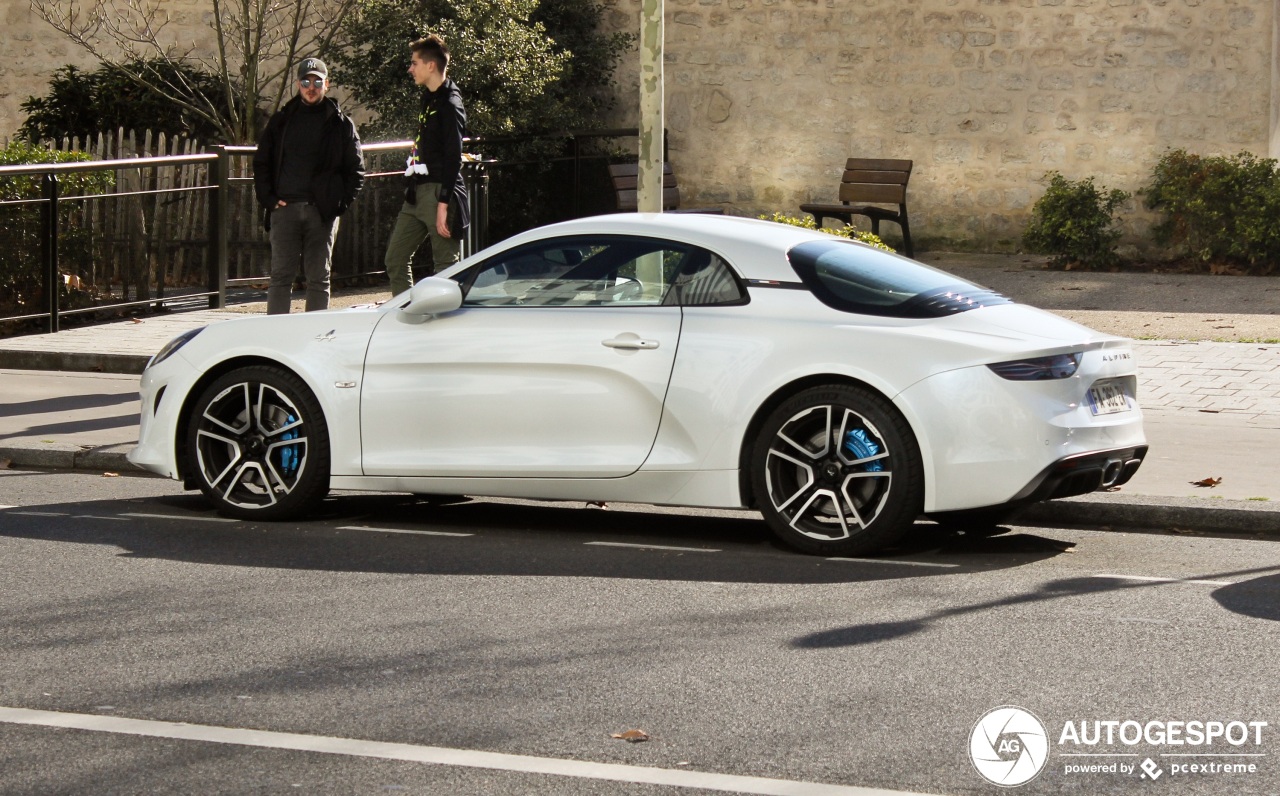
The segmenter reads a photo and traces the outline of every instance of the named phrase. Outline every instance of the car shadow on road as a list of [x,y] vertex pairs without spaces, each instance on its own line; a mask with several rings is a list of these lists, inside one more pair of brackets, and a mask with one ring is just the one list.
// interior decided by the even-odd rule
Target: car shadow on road
[[[857,624],[800,636],[792,640],[790,647],[802,649],[824,649],[857,646],[895,640],[928,630],[934,624],[953,618],[1008,607],[1110,592],[1114,593],[1165,588],[1171,585],[1169,581],[1126,580],[1107,577],[1073,577],[1049,581],[1033,591],[993,600],[965,605],[959,604],[909,620]],[[1229,611],[1250,617],[1280,621],[1280,574],[1272,574],[1225,586],[1213,592],[1213,599]],[[1234,577],[1276,572],[1277,567],[1264,567],[1254,569],[1206,575],[1206,578]]]
[[128,505],[130,523],[102,522],[101,515],[122,511],[119,502],[104,501],[41,506],[39,511],[89,519],[69,523],[46,516],[8,516],[0,535],[119,546],[125,556],[230,566],[390,574],[548,576],[775,584],[847,583],[940,576],[1020,567],[1059,555],[1073,545],[1027,533],[975,540],[944,533],[933,523],[920,522],[904,543],[880,556],[834,559],[800,554],[778,545],[756,513],[680,511],[631,507],[589,508],[582,504],[474,500],[450,505],[431,505],[407,495],[350,495],[326,500],[317,515],[304,522],[225,522],[197,495],[173,495]]

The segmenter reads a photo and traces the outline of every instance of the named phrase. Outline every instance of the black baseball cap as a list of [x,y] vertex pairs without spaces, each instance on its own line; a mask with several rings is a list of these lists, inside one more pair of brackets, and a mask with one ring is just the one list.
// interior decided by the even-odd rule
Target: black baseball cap
[[307,77],[311,75],[317,75],[323,78],[327,79],[327,66],[323,61],[317,58],[308,58],[303,60],[299,66],[297,76],[299,80]]

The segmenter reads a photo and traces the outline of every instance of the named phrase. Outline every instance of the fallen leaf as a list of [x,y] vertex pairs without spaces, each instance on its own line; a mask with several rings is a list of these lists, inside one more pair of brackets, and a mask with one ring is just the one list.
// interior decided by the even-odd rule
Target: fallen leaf
[[1215,487],[1223,481],[1221,477],[1214,478],[1214,476],[1197,481],[1188,482],[1199,487],[1206,487],[1211,488]]
[[134,318],[130,320],[132,323],[139,324],[144,323],[144,321],[140,319],[136,318]]
[[12,463],[10,459],[0,459],[0,469],[8,469]]
[[585,505],[588,507],[597,507],[603,509],[609,508],[607,502],[599,501],[587,501]]
[[633,729],[620,733],[615,733],[611,735],[612,738],[625,740],[632,743],[643,742],[649,740],[650,736],[644,731],[640,729]]
[[104,472],[102,477],[107,478],[112,478],[119,477],[119,474],[114,472]]

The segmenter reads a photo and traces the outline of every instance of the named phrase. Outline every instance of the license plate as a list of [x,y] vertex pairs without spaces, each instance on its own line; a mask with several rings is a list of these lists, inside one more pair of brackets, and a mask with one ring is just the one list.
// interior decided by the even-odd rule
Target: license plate
[[1088,402],[1093,415],[1102,415],[1129,411],[1132,407],[1130,399],[1125,389],[1124,382],[1120,381],[1101,381],[1094,384],[1088,391]]

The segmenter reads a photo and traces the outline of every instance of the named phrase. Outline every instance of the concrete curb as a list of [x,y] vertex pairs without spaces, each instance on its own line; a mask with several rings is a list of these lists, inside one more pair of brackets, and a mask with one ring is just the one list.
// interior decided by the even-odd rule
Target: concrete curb
[[14,349],[0,349],[0,368],[22,370],[93,372],[141,375],[151,355],[30,351]]
[[[1093,530],[1145,530],[1251,534],[1280,537],[1280,504],[1260,501],[1190,499],[1098,493],[1069,499],[1045,502],[1027,507],[1013,520],[1018,524],[1039,527],[1081,527]],[[125,457],[133,445],[79,446],[62,443],[51,443],[40,447],[0,446],[0,459],[8,459],[12,468],[61,469],[141,473]]]
[[133,445],[80,446],[63,443],[52,443],[38,447],[0,446],[0,459],[8,459],[12,468],[98,470],[115,472],[126,471],[140,472],[127,460],[126,455]]
[[1163,497],[1157,496],[1121,496],[1104,493],[1036,504],[1026,508],[1014,521],[1018,523],[1043,527],[1077,526],[1090,528],[1256,534],[1280,537],[1280,505],[1262,501],[1220,500]]

